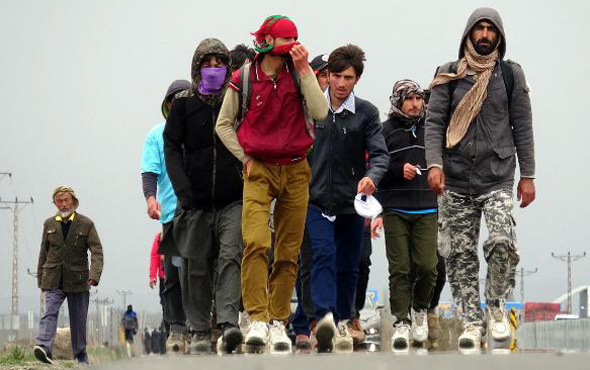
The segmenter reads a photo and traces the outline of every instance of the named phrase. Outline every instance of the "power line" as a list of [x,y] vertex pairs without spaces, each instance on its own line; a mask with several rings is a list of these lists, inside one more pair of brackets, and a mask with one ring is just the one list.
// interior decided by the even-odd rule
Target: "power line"
[[566,310],[568,314],[572,314],[572,296],[571,298],[572,290],[572,263],[586,256],[586,251],[581,255],[573,255],[568,251],[567,255],[556,255],[552,251],[551,256],[563,262],[567,262],[567,308]]
[[117,289],[116,292],[117,294],[122,296],[123,304],[123,308],[126,309],[127,305],[127,297],[128,295],[132,295],[132,291],[128,290],[123,290],[121,291]]

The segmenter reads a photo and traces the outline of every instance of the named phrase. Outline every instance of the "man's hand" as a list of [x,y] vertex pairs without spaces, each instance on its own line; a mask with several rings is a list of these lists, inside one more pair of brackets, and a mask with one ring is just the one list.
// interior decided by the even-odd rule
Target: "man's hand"
[[530,178],[520,178],[517,188],[517,200],[522,202],[520,204],[521,209],[526,207],[535,200],[535,195],[536,197],[535,190],[534,179]]
[[245,164],[246,174],[249,178],[251,170],[251,169],[253,165],[254,160],[249,158]]
[[377,217],[372,221],[371,226],[371,235],[373,239],[379,238],[380,236],[379,231],[383,229],[383,218],[381,217]]
[[147,198],[147,212],[149,217],[156,220],[159,220],[161,212],[160,204],[159,203],[154,196],[151,196]]
[[403,171],[404,179],[409,180],[411,180],[417,175],[416,166],[412,165],[409,163],[405,163],[403,169]]
[[93,279],[88,279],[88,285],[91,286],[97,286],[98,284],[98,282]]
[[428,179],[428,183],[431,189],[436,192],[437,195],[441,195],[444,190],[445,186],[445,178],[442,169],[435,167],[431,167],[429,170]]
[[154,289],[157,283],[157,280],[151,280],[149,283],[149,287],[152,289]]
[[367,195],[372,195],[376,188],[373,182],[373,180],[368,177],[364,177],[359,181],[357,189],[357,193],[363,193]]
[[309,65],[308,58],[309,54],[306,48],[302,44],[297,44],[291,48],[289,53],[293,60],[294,65],[300,75],[304,75],[312,72],[312,71]]

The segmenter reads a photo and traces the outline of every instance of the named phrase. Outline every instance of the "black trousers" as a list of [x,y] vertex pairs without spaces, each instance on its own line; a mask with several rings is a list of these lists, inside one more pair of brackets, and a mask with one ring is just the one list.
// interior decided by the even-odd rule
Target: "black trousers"
[[437,270],[438,274],[437,275],[436,284],[434,288],[430,305],[428,309],[434,309],[438,306],[441,294],[442,291],[446,282],[446,275],[445,262],[443,258],[437,253],[438,262],[437,265]]
[[363,232],[363,236],[361,250],[361,256],[359,266],[359,275],[356,289],[353,315],[357,320],[360,316],[360,312],[364,307],[366,296],[366,294],[369,278],[371,262],[370,258],[372,251],[370,224],[366,223]]

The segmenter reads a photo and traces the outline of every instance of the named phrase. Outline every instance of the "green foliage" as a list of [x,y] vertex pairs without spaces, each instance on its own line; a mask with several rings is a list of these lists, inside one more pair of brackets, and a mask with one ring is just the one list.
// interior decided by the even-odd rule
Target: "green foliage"
[[5,365],[9,365],[20,364],[25,362],[27,357],[29,357],[24,349],[20,346],[15,346],[0,357],[0,364]]

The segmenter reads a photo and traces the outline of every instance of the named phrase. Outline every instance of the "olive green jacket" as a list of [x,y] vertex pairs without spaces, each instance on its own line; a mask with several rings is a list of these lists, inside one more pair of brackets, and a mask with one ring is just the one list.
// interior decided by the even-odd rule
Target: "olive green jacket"
[[[74,217],[65,240],[62,231],[60,217],[51,217],[44,222],[43,232],[37,272],[38,286],[42,289],[59,289],[61,281],[63,291],[71,293],[89,291],[88,279],[92,279],[99,282],[103,266],[103,254],[101,244],[93,222],[88,218],[78,213],[74,213]],[[91,269],[88,265],[88,249],[91,253]]]

